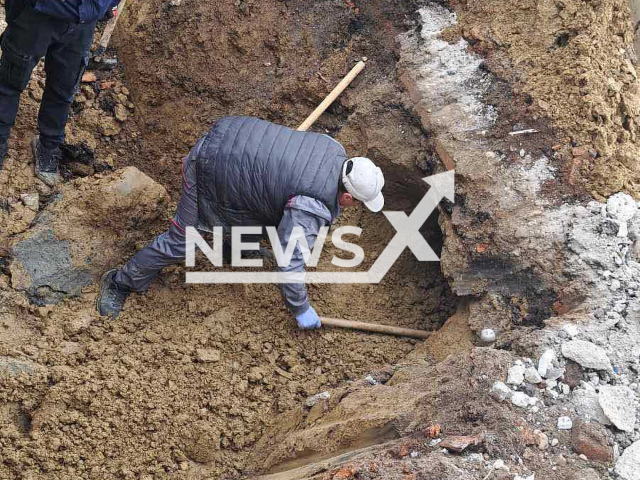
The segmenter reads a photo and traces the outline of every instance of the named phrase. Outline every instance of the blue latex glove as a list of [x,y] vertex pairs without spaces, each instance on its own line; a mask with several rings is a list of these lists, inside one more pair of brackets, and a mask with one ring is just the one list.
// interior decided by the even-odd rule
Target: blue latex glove
[[321,322],[319,317],[317,313],[313,307],[308,307],[310,308],[303,313],[296,315],[296,319],[298,323],[299,328],[304,330],[313,329],[317,329],[321,327]]

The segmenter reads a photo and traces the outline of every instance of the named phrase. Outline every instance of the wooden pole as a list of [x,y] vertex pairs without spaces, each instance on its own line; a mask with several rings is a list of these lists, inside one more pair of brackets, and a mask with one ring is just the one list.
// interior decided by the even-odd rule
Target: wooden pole
[[98,46],[93,56],[99,56],[103,54],[108,47],[113,33],[124,8],[127,0],[122,0],[118,6],[114,17],[110,19],[105,28]]
[[363,331],[415,338],[426,339],[430,337],[431,332],[378,324],[369,323],[324,317],[320,317],[323,326],[337,327],[338,328],[359,330]]
[[344,78],[324,100],[304,122],[300,126],[297,130],[300,131],[307,131],[326,110],[340,95],[362,71],[365,67],[366,58],[363,58]]

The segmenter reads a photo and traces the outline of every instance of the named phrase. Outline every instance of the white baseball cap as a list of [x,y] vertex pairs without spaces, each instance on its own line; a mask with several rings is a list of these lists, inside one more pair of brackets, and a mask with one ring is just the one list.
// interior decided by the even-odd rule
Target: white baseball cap
[[363,157],[354,157],[345,162],[343,166],[342,179],[344,185],[348,193],[358,200],[362,201],[368,209],[374,212],[379,212],[384,206],[384,198],[381,192],[384,185],[384,177],[381,169],[374,164],[370,159]]

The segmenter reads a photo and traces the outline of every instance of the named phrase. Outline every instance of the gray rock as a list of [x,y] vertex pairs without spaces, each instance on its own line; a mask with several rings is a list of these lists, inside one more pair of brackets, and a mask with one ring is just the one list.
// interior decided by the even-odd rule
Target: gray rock
[[325,391],[308,398],[307,397],[306,404],[308,407],[312,407],[324,400],[328,400],[331,396],[329,392]]
[[573,425],[571,418],[566,416],[563,416],[558,418],[557,422],[557,426],[558,430],[571,430]]
[[54,235],[52,230],[47,229],[39,232],[35,235],[19,242],[13,247],[14,259],[11,265],[12,279],[15,288],[16,278],[20,278],[21,283],[34,303],[42,305],[59,303],[65,296],[76,296],[80,294],[83,287],[91,284],[91,275],[88,270],[75,268],[72,264],[68,242],[59,240]]
[[23,373],[30,375],[45,372],[45,368],[35,363],[28,360],[20,360],[12,357],[4,356],[0,356],[0,377],[3,376],[15,377]]
[[605,385],[600,388],[598,399],[604,413],[615,426],[619,429],[628,432],[633,432],[636,419],[636,398],[635,394],[629,387],[623,386],[613,386]]
[[578,335],[579,334],[579,330],[577,326],[572,324],[566,324],[562,326],[562,330],[566,333],[572,338]]
[[564,357],[572,360],[584,367],[599,370],[613,371],[611,363],[604,349],[590,342],[578,340],[573,340],[562,345],[562,353]]
[[513,405],[523,408],[526,408],[530,406],[534,406],[537,402],[537,398],[533,397],[529,397],[529,396],[522,392],[514,392],[511,398],[511,401]]
[[503,401],[512,398],[513,392],[507,385],[500,381],[496,381],[493,385],[490,391],[490,395],[495,399]]
[[35,193],[31,194],[22,194],[20,197],[23,204],[27,207],[35,211],[38,211],[39,207],[39,195],[38,193]]
[[565,372],[565,368],[553,368],[547,370],[547,374],[546,379],[551,382],[556,380],[563,376]]
[[547,373],[553,366],[556,360],[556,356],[554,350],[548,348],[541,357],[538,364],[538,373],[544,378],[546,378]]
[[593,391],[584,389],[578,389],[573,391],[572,398],[576,411],[576,413],[582,418],[588,421],[592,420],[604,425],[609,425],[611,422],[605,414],[600,405],[597,394]]
[[640,441],[637,441],[625,450],[616,463],[615,467],[615,471],[623,480],[640,480]]
[[627,222],[633,218],[637,210],[637,206],[634,200],[630,195],[621,192],[611,196],[607,201],[606,209],[607,215],[615,220],[622,222]]
[[493,343],[496,339],[496,334],[494,330],[492,329],[483,329],[480,333],[480,338],[482,342],[487,343]]
[[530,367],[525,370],[524,377],[526,382],[533,384],[537,384],[541,382],[542,382],[542,378],[538,372],[534,367]]
[[524,382],[525,366],[521,363],[514,365],[509,369],[507,383],[513,385],[520,385]]
[[535,480],[535,473],[532,473],[531,475],[524,477],[526,476],[515,475],[514,480]]

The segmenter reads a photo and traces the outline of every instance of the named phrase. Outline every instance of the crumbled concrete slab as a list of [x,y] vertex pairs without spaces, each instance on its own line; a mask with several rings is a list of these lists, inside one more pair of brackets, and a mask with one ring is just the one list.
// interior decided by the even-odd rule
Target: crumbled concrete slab
[[624,480],[640,480],[640,441],[637,441],[625,450],[616,463],[615,468],[615,472]]
[[575,340],[562,344],[562,353],[564,357],[574,361],[583,367],[601,370],[612,371],[612,365],[604,349],[590,342]]
[[612,424],[605,414],[599,402],[598,397],[595,391],[584,389],[575,389],[571,399],[574,404],[577,414],[586,421],[592,420],[604,425]]
[[614,425],[621,430],[629,432],[633,432],[636,421],[636,417],[637,401],[635,393],[628,387],[624,386],[614,386],[606,385],[601,387],[598,396],[599,402],[605,414]]

